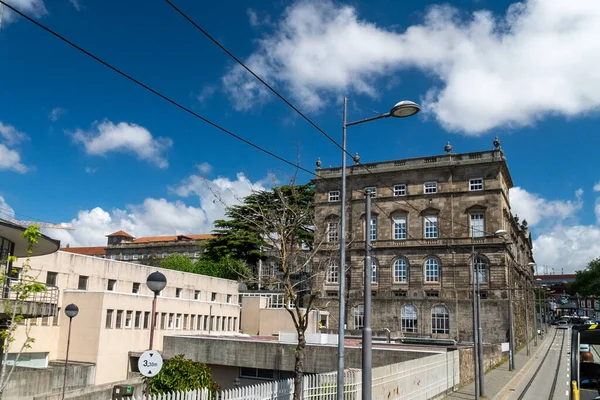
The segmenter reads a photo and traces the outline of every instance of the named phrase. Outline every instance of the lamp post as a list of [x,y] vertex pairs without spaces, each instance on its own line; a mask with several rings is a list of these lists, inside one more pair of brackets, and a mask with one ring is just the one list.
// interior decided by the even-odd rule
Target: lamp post
[[[167,281],[166,277],[161,272],[155,271],[148,276],[146,282],[147,286],[154,294],[152,304],[151,322],[150,329],[149,347],[148,350],[152,350],[153,344],[154,333],[156,322],[155,313],[156,315],[156,307],[157,297],[160,292],[166,287]],[[150,391],[150,378],[146,378],[146,399],[149,399]]]
[[[349,123],[347,121],[347,97],[344,97],[342,129],[342,168],[340,229],[341,233],[339,240],[340,248],[340,264],[338,268],[339,273],[339,307],[338,350],[337,393],[337,400],[344,400],[344,372],[345,368],[344,355],[345,315],[345,284],[346,262],[345,248],[346,218],[346,157],[347,127],[364,123],[379,119],[391,117],[400,118],[409,117],[416,114],[420,111],[419,105],[411,101],[400,101],[387,113]],[[368,365],[368,372],[365,372],[365,358],[363,356],[363,367],[362,371],[363,377],[363,399],[371,399],[371,389],[370,380],[365,382],[365,373],[370,375],[371,365]],[[371,353],[371,341],[366,343],[363,336],[363,352],[367,351]],[[371,294],[370,281],[368,290],[365,290],[365,297]],[[365,315],[372,312],[363,304]],[[371,326],[366,327],[366,322],[363,328],[363,335]],[[370,215],[366,215],[367,222],[370,222]],[[368,345],[368,349],[364,348]]]
[[65,396],[66,384],[67,377],[68,361],[70,342],[71,331],[72,319],[77,315],[79,311],[78,307],[74,304],[70,304],[65,307],[65,314],[69,319],[68,332],[66,352],[65,361],[64,374],[63,378],[62,399],[64,400]]

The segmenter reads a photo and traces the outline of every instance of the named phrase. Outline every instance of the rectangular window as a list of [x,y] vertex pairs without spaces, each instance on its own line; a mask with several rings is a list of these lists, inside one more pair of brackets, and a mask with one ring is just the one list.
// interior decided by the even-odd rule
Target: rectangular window
[[167,317],[167,313],[161,313],[161,329],[164,330],[166,329]]
[[221,330],[223,331],[227,330],[225,329],[226,323],[226,316],[225,318],[223,315],[222,320]]
[[407,220],[406,216],[396,216],[393,218],[394,228],[394,239],[397,240],[405,240],[407,235],[406,226]]
[[228,317],[228,330],[231,331],[233,330],[232,325],[232,317]]
[[133,312],[128,310],[125,315],[125,328],[131,328],[132,326],[132,322]]
[[338,190],[334,190],[336,191],[330,191],[329,194],[329,202],[335,202],[340,201],[340,191]]
[[375,218],[371,218],[369,229],[370,240],[374,241],[377,240],[377,219]]
[[338,242],[338,223],[336,222],[329,222],[328,225],[328,242],[332,243],[337,242]]
[[206,331],[210,328],[208,328],[209,319],[208,321],[208,316],[204,316],[204,329],[202,330]]
[[137,294],[140,292],[140,283],[136,282],[133,282],[132,289],[132,293]]
[[328,267],[327,278],[327,282],[330,283],[338,283],[339,281],[339,269],[337,265],[332,265]]
[[217,294],[216,292],[212,292],[211,295],[211,301],[216,302],[217,300]]
[[484,225],[484,214],[482,213],[474,213],[470,215],[471,233],[471,237],[475,238],[478,237],[483,237],[485,236]]
[[217,332],[220,328],[221,317],[219,316],[217,316],[216,319],[216,324],[215,329]]
[[195,330],[196,328],[196,315],[192,315],[194,314],[190,315],[190,330]]
[[215,330],[215,316],[211,316],[210,319],[210,331]]
[[227,294],[227,303],[232,303],[232,296],[231,294]]
[[49,271],[47,272],[46,281],[46,285],[52,286],[56,286],[57,284],[57,279],[58,273]]
[[199,258],[200,256],[200,252],[195,252],[194,255],[195,258]]
[[123,310],[117,310],[116,316],[116,320],[115,327],[118,329],[122,328]]
[[188,252],[184,252],[183,254],[185,257],[189,257],[189,253]]
[[483,186],[484,186],[483,182],[483,178],[475,178],[469,180],[469,190],[472,191],[478,191],[483,190]]
[[169,313],[168,316],[168,322],[167,329],[172,329],[174,328],[175,318],[175,314],[173,313]]
[[123,260],[128,261],[130,257],[129,254],[124,254],[123,256]]
[[371,198],[375,198],[376,196],[376,187],[366,187],[365,190],[365,194],[369,194]]
[[198,315],[197,318],[197,322],[196,329],[200,331],[201,329],[202,331],[202,315]]
[[135,314],[134,326],[136,329],[140,329],[141,325],[141,318],[142,312],[140,311],[136,311]]
[[150,325],[151,321],[150,320],[150,312],[144,312],[143,329],[148,329]]
[[426,239],[430,239],[439,237],[438,236],[438,224],[437,215],[430,215],[424,217],[424,234]]
[[88,286],[88,276],[82,276],[80,275],[78,279],[78,290],[87,290]]
[[109,279],[108,281],[107,288],[108,291],[115,291],[116,285],[116,280]]
[[189,319],[189,315],[188,314],[184,314],[183,317],[183,328],[184,330],[188,330],[189,328],[188,323]]
[[437,193],[437,183],[435,182],[426,182],[424,185],[424,193],[426,194],[430,194]]
[[108,309],[106,315],[105,328],[109,328],[108,329],[112,328],[113,324],[113,320],[114,310],[112,309]]
[[197,290],[195,290],[194,295],[194,299],[196,300],[200,300],[201,295],[201,291]]
[[405,196],[406,194],[406,184],[398,184],[393,186],[393,192],[394,196]]
[[146,258],[147,260],[148,256],[147,254],[142,254],[142,257],[141,258],[145,260]]
[[364,305],[360,304],[354,310],[354,325],[355,329],[362,329],[364,326]]
[[162,258],[167,258],[168,257],[168,253],[167,252],[163,252],[165,253],[162,253]]
[[237,331],[237,317],[234,317],[233,320],[233,330],[236,331]]
[[182,314],[176,314],[175,321],[175,329],[182,329]]
[[138,260],[138,254],[133,254],[132,256],[132,260]]
[[116,260],[116,255],[112,254],[114,255],[110,255],[110,259],[112,260]]
[[377,283],[377,265],[374,259],[371,262],[371,283]]
[[59,324],[59,320],[61,313],[61,308],[59,307],[58,306],[56,314],[53,318],[53,324],[54,326],[58,326]]
[[176,288],[175,297],[177,298],[181,298],[182,294],[182,288]]
[[260,379],[264,379],[273,380],[274,378],[274,371],[272,370],[253,368],[255,367],[240,367],[240,378]]

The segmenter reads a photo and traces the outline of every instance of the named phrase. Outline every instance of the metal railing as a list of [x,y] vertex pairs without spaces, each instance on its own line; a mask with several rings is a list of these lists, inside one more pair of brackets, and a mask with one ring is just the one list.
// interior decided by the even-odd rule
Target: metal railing
[[2,288],[0,312],[4,314],[12,313],[13,307],[17,307],[17,314],[31,318],[49,316],[55,315],[56,313],[59,296],[60,291],[58,287],[49,285],[31,280],[24,281],[25,284],[39,284],[44,286],[45,290],[30,293],[26,296],[9,285],[12,283],[22,283],[23,281],[13,279],[8,282],[10,283]]

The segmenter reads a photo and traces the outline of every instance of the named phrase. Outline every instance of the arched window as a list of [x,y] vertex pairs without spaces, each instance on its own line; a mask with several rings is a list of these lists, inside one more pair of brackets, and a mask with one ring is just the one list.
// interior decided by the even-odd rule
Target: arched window
[[425,282],[439,282],[439,262],[434,258],[428,258],[425,264]]
[[393,273],[394,273],[393,280],[394,283],[406,283],[407,281],[407,264],[405,260],[403,259],[399,259],[394,262],[394,266]]
[[417,310],[415,306],[411,305],[404,305],[401,310],[401,314],[402,332],[417,332],[417,324],[418,320],[417,315]]
[[487,283],[488,279],[487,278],[487,271],[486,260],[481,257],[477,257],[476,256],[474,269],[479,283]]
[[377,283],[377,264],[375,260],[373,259],[371,259],[371,283]]
[[443,305],[433,306],[431,313],[432,334],[448,334],[450,330],[449,321],[449,313],[447,307]]

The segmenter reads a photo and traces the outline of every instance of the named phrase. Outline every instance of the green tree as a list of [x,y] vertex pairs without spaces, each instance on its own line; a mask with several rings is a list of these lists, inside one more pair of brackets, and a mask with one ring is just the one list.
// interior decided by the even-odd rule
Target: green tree
[[247,280],[251,275],[250,271],[242,260],[236,259],[230,256],[226,256],[218,261],[215,261],[207,257],[201,257],[194,265],[194,272],[198,274],[221,278],[233,280]]
[[[27,241],[27,257],[21,266],[21,274],[20,279],[16,280],[11,275],[12,264],[17,261],[17,257],[11,256],[6,260],[0,260],[1,271],[0,276],[0,288],[5,291],[2,302],[5,314],[11,317],[5,323],[7,328],[0,331],[0,336],[3,340],[3,355],[0,367],[0,399],[14,371],[18,360],[23,351],[31,347],[35,340],[30,334],[31,325],[23,323],[25,318],[23,314],[25,305],[33,294],[45,291],[46,285],[36,282],[30,274],[30,259],[34,247],[38,242],[41,235],[40,226],[32,225],[21,234]],[[16,353],[15,362],[8,369],[7,361],[9,349]],[[16,333],[19,326],[25,337],[22,343],[16,343]],[[17,344],[16,348],[10,347]]]
[[219,389],[218,385],[213,382],[211,374],[210,368],[205,364],[188,359],[183,355],[178,355],[165,361],[161,370],[156,376],[151,379],[151,391],[155,393],[166,393],[176,391],[186,391],[203,388],[208,388],[212,394],[216,393]]
[[182,255],[184,254],[179,254],[175,253],[170,255],[161,261],[160,267],[167,269],[180,271],[185,272],[194,272],[194,265],[188,256]]
[[600,257],[590,261],[585,269],[580,271],[577,271],[575,280],[571,285],[569,290],[573,293],[578,293],[584,296],[600,296]]

